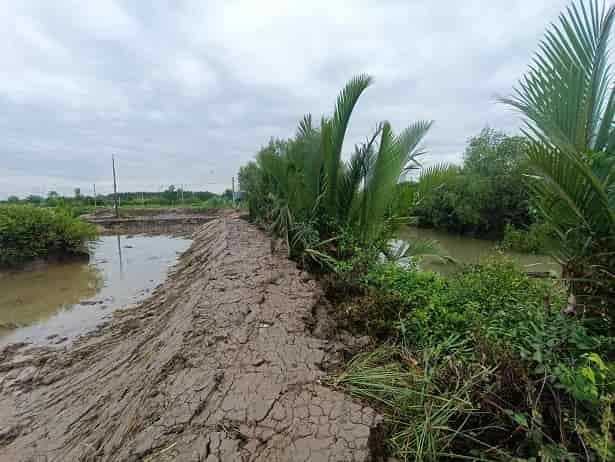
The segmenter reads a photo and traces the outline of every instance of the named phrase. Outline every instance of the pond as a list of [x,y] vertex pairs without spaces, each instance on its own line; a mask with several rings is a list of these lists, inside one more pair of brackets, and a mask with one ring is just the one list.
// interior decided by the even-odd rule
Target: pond
[[169,269],[177,260],[178,256],[190,246],[191,240],[166,236],[136,236],[117,235],[100,237],[94,246],[89,260],[65,262],[41,263],[19,272],[0,272],[0,346],[18,342],[28,342],[36,344],[64,344],[89,331],[93,330],[115,310],[137,303],[147,297],[150,292],[165,279]]
[[[505,255],[510,257],[522,266],[527,272],[552,272],[559,275],[560,267],[551,257],[543,255],[527,254],[509,251],[498,251],[496,241],[474,238],[462,235],[451,234],[430,229],[411,227],[406,227],[399,234],[399,238],[403,240],[422,239],[432,239],[437,241],[445,254],[460,263],[478,263],[485,258],[496,255]],[[445,275],[453,273],[457,270],[458,266],[450,263],[445,263],[432,259],[427,259],[420,265],[425,269],[435,271]]]

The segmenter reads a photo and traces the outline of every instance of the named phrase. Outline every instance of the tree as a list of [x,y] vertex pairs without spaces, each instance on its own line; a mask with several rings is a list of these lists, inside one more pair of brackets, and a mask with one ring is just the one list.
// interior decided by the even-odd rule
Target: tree
[[615,14],[615,7],[600,7],[597,1],[591,0],[588,7],[582,1],[572,4],[545,36],[529,71],[519,83],[512,97],[502,99],[521,113],[526,125],[526,132],[530,140],[527,158],[534,175],[528,184],[542,218],[552,229],[555,238],[550,244],[550,252],[563,263],[564,276],[568,278],[573,292],[596,296],[602,300],[615,298],[612,277],[615,272],[615,124],[615,88],[610,66],[610,36]]
[[76,188],[75,187],[74,192],[75,199],[80,199],[81,197],[81,192],[80,188]]
[[525,166],[525,151],[527,143],[527,138],[520,136],[508,136],[503,132],[486,127],[476,136],[471,138],[465,151],[463,157],[465,171],[469,173],[474,173],[486,177],[490,177],[510,175],[518,175]]
[[39,204],[44,201],[43,197],[42,197],[38,195],[30,195],[26,197],[26,202],[34,204]]
[[174,185],[170,185],[164,192],[163,190],[162,196],[165,201],[169,203],[173,203],[177,201],[177,198],[178,194],[175,186]]
[[10,195],[12,196],[9,196],[7,200],[8,200],[9,203],[18,203],[19,201],[19,197],[14,195]]
[[434,227],[460,233],[468,233],[493,237],[501,237],[507,224],[522,228],[529,226],[533,219],[530,210],[528,192],[524,186],[524,174],[527,170],[526,153],[527,139],[520,136],[509,136],[502,132],[486,128],[477,135],[469,139],[463,158],[464,162],[461,169],[449,169],[447,180],[436,188],[427,188],[432,192],[419,201],[413,210],[421,225]]

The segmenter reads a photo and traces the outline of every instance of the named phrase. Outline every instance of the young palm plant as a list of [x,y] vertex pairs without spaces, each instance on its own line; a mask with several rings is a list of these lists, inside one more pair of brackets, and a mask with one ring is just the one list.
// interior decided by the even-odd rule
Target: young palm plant
[[359,75],[349,81],[339,95],[331,118],[322,117],[319,128],[314,127],[311,115],[306,115],[300,123],[295,138],[285,141],[273,141],[259,152],[256,162],[244,167],[240,173],[242,187],[246,186],[251,213],[269,225],[271,232],[286,242],[290,256],[322,261],[328,249],[334,248],[335,235],[342,229],[351,229],[364,244],[379,236],[389,218],[396,185],[404,173],[418,164],[417,157],[424,152],[418,147],[433,123],[428,121],[417,122],[396,136],[388,122],[380,123],[368,142],[356,148],[355,153],[348,162],[342,161],[342,149],[349,121],[361,95],[373,81],[368,75]]
[[594,0],[572,4],[546,34],[527,74],[519,83],[512,97],[502,100],[523,114],[525,122],[525,131],[531,142],[527,153],[532,175],[528,175],[528,183],[533,196],[535,206],[552,229],[553,240],[547,243],[552,254],[562,263],[564,276],[571,282],[571,290],[581,295],[613,299],[615,271],[614,246],[615,226],[615,93],[613,77],[609,61],[611,31],[615,13],[614,7],[606,8]]

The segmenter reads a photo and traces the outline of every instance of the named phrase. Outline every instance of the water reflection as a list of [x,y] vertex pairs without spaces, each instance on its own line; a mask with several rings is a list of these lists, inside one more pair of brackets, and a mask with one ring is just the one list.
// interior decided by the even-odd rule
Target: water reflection
[[[479,263],[482,259],[499,254],[507,255],[520,264],[526,271],[537,272],[553,272],[559,275],[560,267],[550,256],[526,254],[508,251],[499,251],[495,241],[474,238],[466,236],[450,234],[429,229],[406,227],[399,234],[399,238],[403,240],[424,239],[430,239],[435,240],[439,243],[445,254],[451,257],[459,263]],[[423,268],[445,274],[450,274],[458,270],[457,265],[427,258],[422,264]]]
[[120,235],[117,235],[117,245],[119,261],[120,273],[120,278],[123,279],[123,264],[121,246],[121,240]]
[[[118,236],[102,236],[95,246],[89,261],[39,264],[27,271],[0,273],[0,345],[22,341],[30,341],[36,343],[48,343],[64,337],[71,339],[94,328],[113,311],[141,300],[164,279],[168,270],[177,260],[177,255],[188,248],[191,241],[167,236]],[[52,340],[47,337],[56,335]]]

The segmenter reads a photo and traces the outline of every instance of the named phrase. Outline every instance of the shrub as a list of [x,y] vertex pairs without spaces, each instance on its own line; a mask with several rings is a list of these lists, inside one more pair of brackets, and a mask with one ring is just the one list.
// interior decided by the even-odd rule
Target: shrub
[[481,265],[468,266],[462,272],[447,280],[434,273],[420,271],[414,267],[406,268],[392,264],[375,265],[364,277],[362,282],[365,289],[373,293],[384,323],[403,338],[404,342],[421,345],[443,340],[454,332],[465,338],[481,335],[478,328],[499,312],[517,310],[520,306],[524,309],[542,310],[546,299],[555,304],[563,303],[563,295],[550,283],[529,278],[513,261],[503,258],[494,258]]
[[373,265],[361,280],[366,293],[361,302],[373,304],[364,321],[364,327],[396,334],[382,349],[357,356],[336,381],[354,394],[373,400],[389,418],[391,435],[389,441],[390,449],[403,460],[452,460],[466,455],[481,460],[577,460],[582,453],[591,460],[610,460],[613,456],[613,406],[615,402],[615,365],[606,360],[612,352],[612,339],[595,336],[582,320],[562,314],[566,296],[554,282],[529,278],[512,260],[496,258],[466,268],[451,279],[390,264]]
[[507,224],[504,229],[504,235],[500,247],[503,249],[527,253],[540,253],[545,251],[545,244],[550,235],[550,228],[546,223],[532,223],[528,228],[518,228],[511,224]]
[[50,256],[76,255],[88,253],[87,243],[96,237],[96,231],[94,226],[71,216],[64,211],[28,206],[9,205],[0,207],[0,265],[5,266],[17,265],[38,258],[46,258]]

